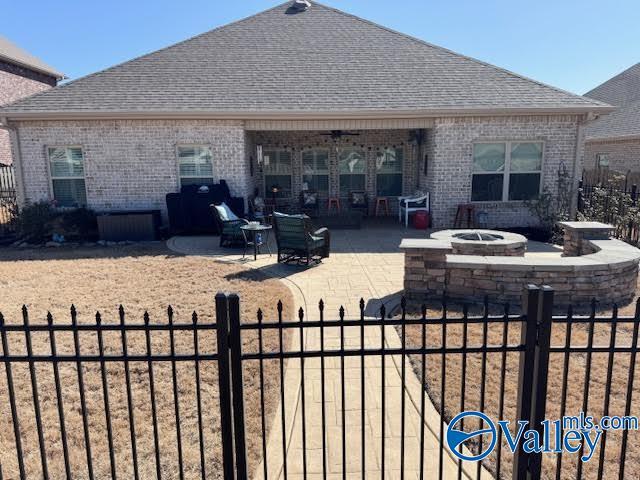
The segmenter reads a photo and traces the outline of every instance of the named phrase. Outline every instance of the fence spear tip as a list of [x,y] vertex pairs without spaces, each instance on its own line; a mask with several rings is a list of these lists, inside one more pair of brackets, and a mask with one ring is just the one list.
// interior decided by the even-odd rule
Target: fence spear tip
[[304,316],[304,311],[302,307],[300,307],[298,311],[298,316],[301,322],[303,320]]
[[148,312],[149,311],[145,311],[143,315],[143,320],[145,324],[145,325],[149,325],[150,319]]
[[198,320],[197,312],[194,310],[192,313],[192,322],[195,324],[197,324]]

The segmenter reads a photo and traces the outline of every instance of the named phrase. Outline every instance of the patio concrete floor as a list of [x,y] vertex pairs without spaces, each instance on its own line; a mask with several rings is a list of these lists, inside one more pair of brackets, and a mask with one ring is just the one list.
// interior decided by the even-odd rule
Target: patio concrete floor
[[[261,253],[255,262],[252,254],[242,259],[242,251],[219,248],[219,237],[173,237],[167,243],[169,248],[179,253],[209,257],[213,260],[243,264],[280,279],[292,290],[296,307],[303,307],[309,319],[318,320],[317,302],[322,298],[325,303],[325,319],[337,319],[339,306],[344,306],[347,319],[359,318],[359,298],[365,298],[365,318],[374,318],[383,302],[390,309],[398,303],[403,286],[404,258],[398,247],[402,238],[428,238],[428,232],[406,229],[398,224],[372,226],[359,230],[331,230],[331,256],[318,265],[308,268],[277,263],[275,243],[271,237],[269,243],[272,255]],[[420,467],[420,397],[422,388],[407,359],[404,390],[401,379],[401,356],[391,355],[386,358],[385,377],[385,470],[387,479],[400,478],[401,396],[406,395],[404,478],[418,480]],[[365,410],[366,478],[380,478],[382,465],[381,446],[383,412],[381,408],[382,387],[380,358],[369,356],[365,362]],[[342,478],[343,462],[342,438],[341,369],[338,357],[327,359],[325,363],[326,455],[327,479]],[[287,479],[303,479],[301,376],[300,359],[287,360],[285,380],[285,408],[287,448]],[[345,362],[345,385],[346,469],[348,478],[362,478],[360,357],[346,357]],[[323,478],[322,452],[320,359],[307,359],[305,363],[306,461],[307,478]],[[440,417],[427,396],[425,412],[425,479],[438,478]],[[281,403],[274,419],[267,447],[267,472],[270,479],[285,479],[282,450]],[[458,478],[458,462],[444,446],[443,478]],[[382,332],[378,326],[365,327],[365,348],[379,348]],[[552,246],[530,242],[528,255],[560,256],[560,252]],[[345,347],[361,347],[359,327],[346,327],[345,332]],[[327,328],[325,334],[325,348],[335,349],[340,347],[340,333],[338,328]],[[304,349],[319,350],[320,335],[317,329],[308,329],[304,338]],[[389,326],[385,330],[385,342],[388,347],[400,347],[400,340],[394,328]],[[475,478],[475,465],[467,463],[463,467],[463,478]],[[257,479],[264,478],[262,464],[251,477]],[[300,348],[296,334],[290,349],[294,351]],[[493,478],[483,468],[482,478]]]

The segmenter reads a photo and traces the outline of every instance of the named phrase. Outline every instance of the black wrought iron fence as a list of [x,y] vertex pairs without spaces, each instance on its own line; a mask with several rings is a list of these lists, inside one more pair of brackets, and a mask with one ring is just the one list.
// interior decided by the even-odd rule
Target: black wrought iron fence
[[12,223],[17,211],[17,200],[15,184],[14,170],[13,166],[0,165],[0,238],[13,232],[14,230]]
[[[238,295],[216,295],[216,323],[201,323],[195,313],[190,323],[174,323],[171,308],[165,323],[129,321],[121,308],[116,323],[104,322],[98,313],[94,322],[80,321],[72,308],[70,323],[58,323],[49,315],[45,322],[32,323],[25,308],[21,322],[6,322],[0,315],[0,337],[7,382],[0,384],[0,417],[8,428],[0,432],[4,478],[212,478],[237,479],[344,478],[575,479],[628,478],[640,469],[640,449],[633,430],[602,430],[595,447],[583,442],[575,453],[550,448],[551,439],[563,438],[571,428],[563,424],[549,433],[552,420],[591,414],[598,423],[606,417],[632,418],[640,405],[635,385],[640,311],[636,305],[635,315],[598,314],[595,300],[583,314],[554,315],[553,289],[530,286],[523,292],[523,309],[513,314],[507,306],[449,304],[445,298],[413,308],[404,301],[391,313],[383,305],[378,309],[361,300],[353,311],[348,304],[331,319],[322,301],[313,317],[300,308],[296,320],[289,320],[279,303],[276,319],[267,319],[260,310],[254,320],[241,319]],[[525,448],[524,436],[511,445],[505,431],[516,436],[518,420],[525,422],[549,450]],[[511,420],[511,430],[500,421]]]
[[636,184],[631,185],[627,188],[619,188],[611,184],[585,184],[580,181],[578,193],[578,212],[582,219],[593,221],[599,221],[613,225],[615,229],[613,233],[615,237],[635,245],[640,242],[640,209],[638,203],[639,192]]

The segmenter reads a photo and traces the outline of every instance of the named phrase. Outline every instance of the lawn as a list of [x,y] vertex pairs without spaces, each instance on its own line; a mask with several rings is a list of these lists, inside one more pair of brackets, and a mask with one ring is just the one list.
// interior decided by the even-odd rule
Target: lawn
[[[291,292],[281,283],[239,266],[219,263],[207,258],[178,256],[159,244],[142,244],[123,247],[0,251],[0,309],[7,323],[21,323],[21,307],[24,303],[29,308],[31,323],[43,323],[48,310],[57,323],[69,323],[69,308],[72,303],[77,307],[79,323],[93,323],[98,309],[105,324],[118,322],[117,308],[122,303],[127,313],[126,322],[142,323],[144,310],[149,312],[152,323],[167,322],[167,305],[173,305],[176,323],[191,322],[192,311],[198,312],[200,323],[215,321],[214,294],[220,290],[240,293],[242,319],[254,321],[256,310],[261,307],[270,321],[275,315],[276,302],[282,298],[286,317],[293,309]],[[116,362],[106,365],[117,474],[119,478],[133,478],[130,430],[123,363]],[[178,478],[177,443],[171,365],[165,362],[154,367],[162,472],[164,478]],[[193,362],[181,362],[177,367],[179,391],[181,436],[184,454],[185,478],[200,478],[200,464],[194,367]],[[155,472],[148,372],[146,363],[134,362],[130,364],[140,478],[155,478]],[[111,477],[100,368],[99,364],[86,364],[83,368],[89,418],[95,479]],[[214,362],[201,362],[201,377],[207,478],[222,477],[221,461],[217,366]],[[73,478],[88,478],[75,364],[62,363],[60,371]],[[50,478],[64,478],[64,466],[51,364],[37,364],[37,374]],[[34,415],[28,364],[18,364],[12,368],[28,478],[42,477]],[[247,361],[244,371],[247,437],[250,469],[255,469],[261,451],[259,387],[257,366]],[[4,479],[19,478],[5,371],[0,371],[0,416],[4,424],[0,432],[0,457]],[[268,420],[277,405],[278,379],[276,362],[265,362],[266,400],[265,413]],[[130,354],[144,354],[146,345],[143,332],[131,332],[126,339]],[[193,353],[192,332],[176,332],[176,352]],[[168,333],[152,333],[153,353],[169,353]],[[115,333],[104,333],[105,351],[117,354],[122,352],[121,337]],[[94,333],[80,334],[81,353],[97,353],[97,342]],[[59,332],[56,336],[58,353],[73,354],[73,337]],[[215,332],[200,332],[199,341],[201,352],[215,352]],[[34,352],[50,354],[48,333],[34,334]],[[25,352],[24,337],[18,334],[8,334],[11,353]],[[264,333],[265,348],[274,349],[277,345],[276,335]],[[255,347],[256,339],[245,331],[242,344]]]
[[[505,365],[503,410],[500,415],[501,370],[503,358],[501,353],[487,353],[485,392],[485,403],[481,406],[482,355],[478,354],[467,354],[464,410],[481,410],[494,419],[514,420],[516,415],[519,353],[505,354]],[[446,354],[444,408],[445,416],[448,421],[461,411],[462,354]],[[587,413],[597,418],[603,415],[608,361],[608,353],[593,353]],[[569,356],[569,364],[566,415],[577,415],[582,409],[585,376],[586,354],[574,353]],[[614,357],[609,411],[609,415],[624,415],[630,355],[617,353]],[[560,419],[564,353],[555,353],[550,355],[550,368],[548,380],[547,419]],[[426,389],[436,408],[440,411],[442,367],[442,355],[426,355]],[[620,459],[621,432],[609,432],[607,437],[604,476],[617,478]],[[640,433],[631,431],[628,440],[625,478],[635,475],[640,469]],[[562,459],[560,479],[576,479],[576,455],[565,454]],[[447,347],[462,347],[463,331],[462,325],[450,324],[447,328]],[[487,331],[487,344],[496,346],[503,344],[503,324],[489,324]],[[431,325],[426,328],[427,346],[438,348],[442,345],[442,326]],[[591,461],[585,464],[581,479],[597,479],[600,451],[598,447]],[[468,325],[468,346],[480,346],[484,340],[482,324]],[[611,326],[597,324],[594,333],[594,345],[609,345]],[[543,479],[555,478],[557,455],[544,454],[543,459]],[[506,450],[506,442],[502,443],[501,479],[511,478],[512,454]],[[422,332],[421,326],[410,326],[405,329],[407,346],[421,346]],[[570,344],[576,346],[587,345],[587,326],[574,325]],[[635,416],[640,409],[640,368],[636,368],[631,414]],[[631,324],[618,326],[616,344],[623,346],[631,345]],[[563,346],[566,338],[565,324],[557,324],[552,329],[552,346]],[[520,323],[509,324],[507,335],[509,344],[520,344]],[[421,355],[410,358],[415,371],[421,379]],[[495,473],[497,456],[495,452],[484,461],[488,468]],[[434,304],[429,308],[428,317],[437,319],[441,314],[440,308]],[[449,317],[460,317],[460,306],[452,305],[449,309]],[[622,315],[633,314],[633,305],[620,310]],[[470,313],[479,314],[481,310],[472,308]],[[491,314],[500,312],[498,308]]]

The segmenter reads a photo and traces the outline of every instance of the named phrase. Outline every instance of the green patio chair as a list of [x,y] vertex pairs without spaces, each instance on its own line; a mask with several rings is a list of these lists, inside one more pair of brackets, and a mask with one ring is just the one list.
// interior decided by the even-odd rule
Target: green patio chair
[[244,246],[244,237],[240,228],[243,225],[249,224],[247,220],[239,218],[234,214],[224,202],[219,205],[211,204],[210,207],[216,220],[220,234],[220,246],[223,247],[227,246],[232,247]]
[[285,263],[295,262],[307,265],[314,263],[320,263],[321,259],[329,257],[330,249],[330,234],[328,228],[321,228],[317,230],[313,226],[309,217],[305,215],[289,215],[274,211],[273,219],[278,252],[278,263]]

